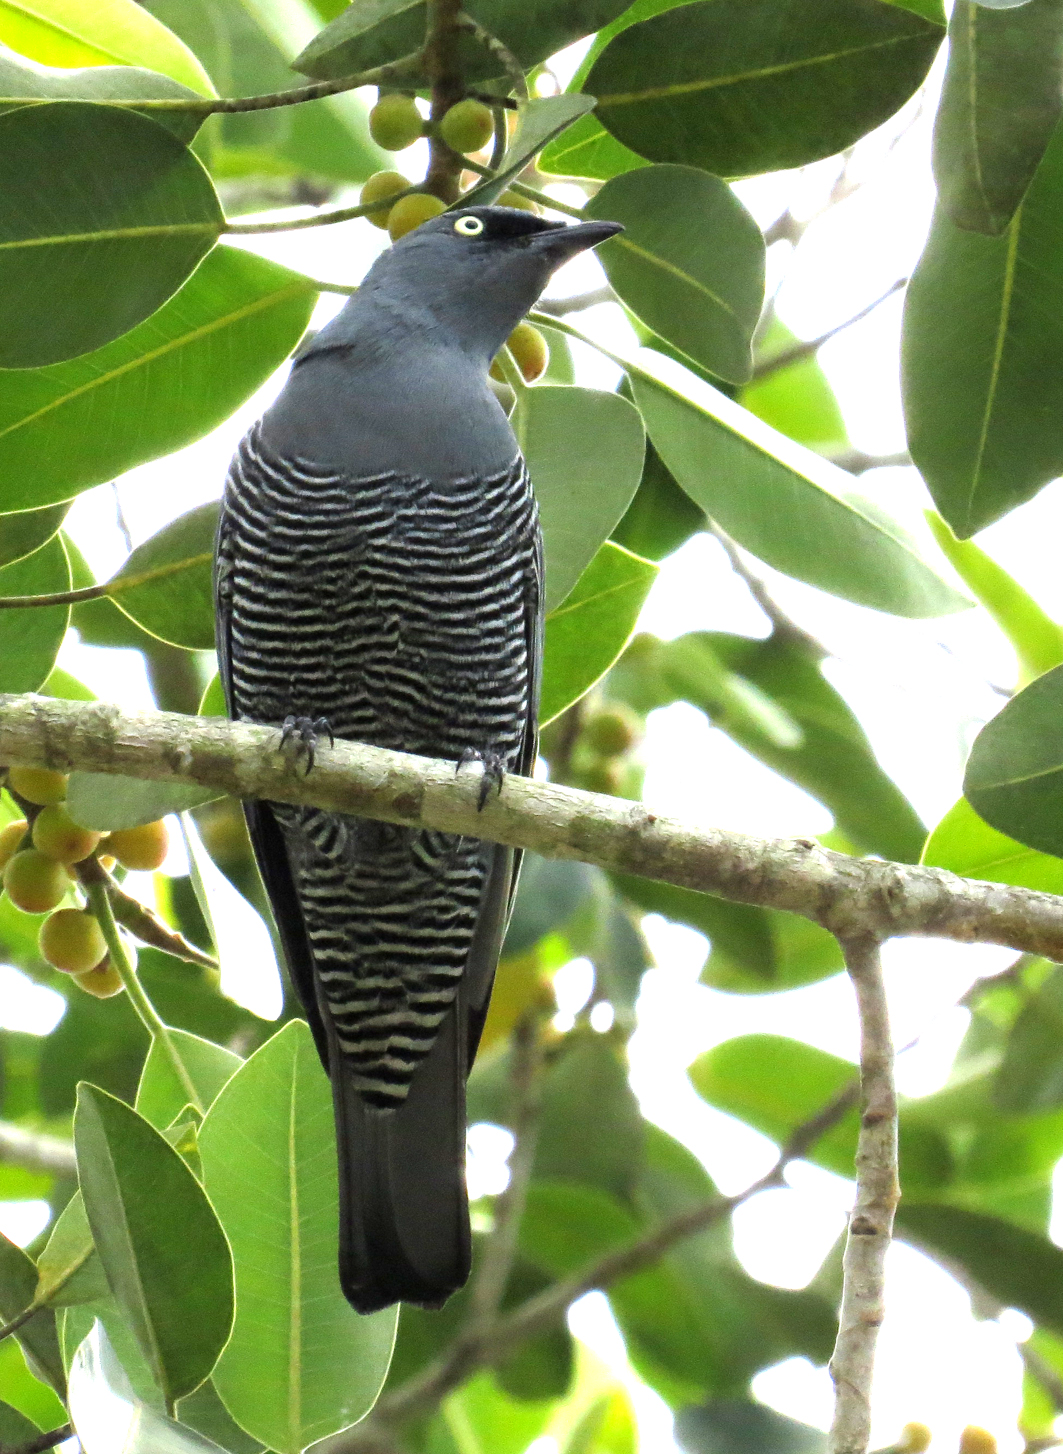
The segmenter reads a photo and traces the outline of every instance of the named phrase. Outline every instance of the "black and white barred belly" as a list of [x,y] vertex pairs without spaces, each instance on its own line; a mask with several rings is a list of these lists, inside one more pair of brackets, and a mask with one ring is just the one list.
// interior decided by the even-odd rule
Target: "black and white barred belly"
[[[501,477],[441,485],[389,475],[357,482],[272,455],[255,430],[243,441],[227,479],[218,549],[218,601],[228,625],[230,708],[241,719],[279,725],[288,717],[327,718],[335,736],[455,761],[468,749],[499,756],[508,770],[518,766],[534,704],[530,703],[540,607],[540,546],[535,506],[522,459]],[[475,840],[276,804],[316,968],[342,1046],[366,1100],[384,1107],[400,1103],[453,998],[469,954],[492,849]]]

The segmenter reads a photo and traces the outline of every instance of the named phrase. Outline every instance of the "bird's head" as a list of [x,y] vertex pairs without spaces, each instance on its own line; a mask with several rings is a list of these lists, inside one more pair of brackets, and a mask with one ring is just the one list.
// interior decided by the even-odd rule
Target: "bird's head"
[[619,223],[592,221],[571,225],[549,221],[523,210],[494,206],[479,206],[446,211],[407,234],[375,262],[361,290],[397,302],[424,317],[428,315],[437,330],[467,351],[490,361],[525,313],[533,306],[554,271],[577,254],[595,246],[623,230]]

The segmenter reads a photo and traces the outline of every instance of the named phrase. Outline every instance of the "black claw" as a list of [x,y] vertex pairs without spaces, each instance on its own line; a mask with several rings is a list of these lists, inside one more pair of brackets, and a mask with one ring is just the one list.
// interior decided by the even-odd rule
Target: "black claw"
[[477,761],[482,764],[483,770],[478,799],[478,811],[482,811],[493,786],[499,793],[507,770],[504,758],[498,753],[491,751],[484,752],[476,748],[466,748],[462,753],[456,765],[456,773],[469,762]]
[[305,752],[307,761],[305,773],[308,776],[314,765],[319,735],[327,735],[331,747],[335,745],[334,735],[328,719],[324,717],[314,719],[289,715],[283,720],[280,744],[282,750],[291,742],[296,741],[295,755],[297,759],[300,752]]

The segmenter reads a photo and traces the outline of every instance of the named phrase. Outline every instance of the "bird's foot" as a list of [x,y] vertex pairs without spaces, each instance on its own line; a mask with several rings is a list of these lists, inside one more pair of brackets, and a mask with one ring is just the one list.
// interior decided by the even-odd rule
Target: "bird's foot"
[[480,762],[483,768],[478,801],[478,810],[482,810],[493,786],[499,793],[507,770],[505,760],[499,753],[491,751],[482,751],[476,748],[466,748],[459,759],[455,771],[460,772],[461,768],[470,762]]
[[330,747],[335,745],[334,735],[328,719],[324,717],[313,718],[302,716],[289,715],[283,720],[280,745],[282,751],[291,743],[295,744],[295,756],[305,752],[307,762],[306,775],[308,776],[314,765],[316,749],[321,735],[328,736]]

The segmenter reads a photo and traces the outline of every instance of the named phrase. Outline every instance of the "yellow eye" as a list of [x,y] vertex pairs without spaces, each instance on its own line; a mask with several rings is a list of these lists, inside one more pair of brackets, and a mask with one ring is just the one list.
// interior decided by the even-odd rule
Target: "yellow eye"
[[479,218],[472,215],[466,215],[457,219],[454,224],[454,230],[462,235],[470,237],[477,236],[484,232],[484,222]]

